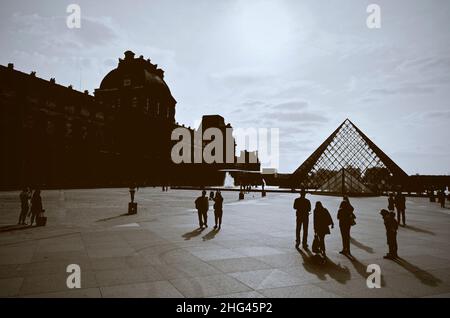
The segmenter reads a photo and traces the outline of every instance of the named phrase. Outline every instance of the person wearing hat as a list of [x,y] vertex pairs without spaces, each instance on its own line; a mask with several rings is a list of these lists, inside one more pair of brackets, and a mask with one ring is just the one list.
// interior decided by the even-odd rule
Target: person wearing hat
[[295,199],[293,207],[296,211],[296,243],[295,245],[298,249],[300,242],[300,232],[303,225],[303,230],[302,245],[304,249],[308,249],[307,239],[308,235],[309,215],[311,210],[311,206],[310,202],[306,197],[306,193],[303,188],[300,193],[300,197]]
[[383,218],[385,227],[386,229],[387,243],[389,248],[389,252],[383,257],[386,259],[394,259],[398,258],[397,251],[398,248],[397,243],[397,234],[398,224],[395,218],[395,214],[394,212],[390,212],[384,209],[383,208],[380,212]]

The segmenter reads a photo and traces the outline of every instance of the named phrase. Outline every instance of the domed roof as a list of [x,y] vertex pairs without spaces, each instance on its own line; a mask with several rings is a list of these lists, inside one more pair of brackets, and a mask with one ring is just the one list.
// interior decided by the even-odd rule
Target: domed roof
[[164,80],[164,70],[157,68],[157,65],[152,64],[149,59],[145,60],[141,55],[139,58],[134,58],[134,53],[130,51],[125,51],[125,59],[119,59],[118,67],[109,72],[103,79],[100,85],[100,90],[107,89],[112,89],[123,88],[125,81],[129,81],[129,85],[132,87],[142,86],[149,89],[151,94],[161,98],[168,102],[175,104],[176,102],[171,93],[169,88]]

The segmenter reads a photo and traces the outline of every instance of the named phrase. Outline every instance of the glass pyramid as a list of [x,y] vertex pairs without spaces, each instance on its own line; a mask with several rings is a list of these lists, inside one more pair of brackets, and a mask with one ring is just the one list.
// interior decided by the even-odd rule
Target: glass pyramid
[[291,176],[291,184],[295,187],[338,193],[350,193],[359,194],[376,193],[386,190],[391,190],[408,175],[398,166],[347,118],[325,141]]

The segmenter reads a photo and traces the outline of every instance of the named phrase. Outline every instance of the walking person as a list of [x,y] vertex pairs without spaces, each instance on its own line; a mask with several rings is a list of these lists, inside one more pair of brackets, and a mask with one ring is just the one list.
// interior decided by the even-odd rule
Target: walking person
[[311,210],[311,206],[310,202],[306,197],[306,193],[303,188],[300,193],[300,198],[295,199],[293,207],[296,211],[296,243],[295,247],[298,248],[300,243],[300,236],[301,228],[303,227],[302,247],[307,250],[308,246],[307,241],[308,235],[309,215]]
[[395,199],[393,193],[389,193],[388,200],[388,211],[390,212],[394,212],[395,208]]
[[406,226],[405,214],[406,204],[406,200],[404,195],[399,191],[398,192],[395,198],[395,204],[397,211],[397,221],[399,226],[402,222],[404,227],[405,226]]
[[214,207],[213,205],[214,210],[215,220],[215,224],[214,229],[221,229],[222,218],[223,212],[223,198],[220,191],[218,190],[217,189],[214,199]]
[[329,225],[334,229],[334,223],[330,214],[328,210],[324,208],[320,201],[318,201],[315,206],[314,213],[314,230],[319,240],[319,248],[320,252],[325,261],[326,259],[325,236],[330,233]]
[[207,191],[203,190],[202,195],[198,197],[195,201],[195,206],[198,212],[199,226],[200,228],[207,227],[207,214],[209,207],[208,197],[206,197],[206,192]]
[[389,212],[384,209],[379,213],[383,216],[384,223],[386,230],[387,243],[389,248],[389,252],[383,257],[386,259],[398,259],[397,249],[398,251],[397,238],[397,234],[398,224],[395,218],[395,212]]
[[21,203],[21,211],[19,216],[19,220],[18,224],[21,225],[26,225],[26,218],[29,211],[30,203],[29,205],[30,196],[30,192],[29,188],[24,188],[19,195]]
[[349,202],[348,198],[344,197],[344,199],[341,203],[337,215],[339,222],[339,224],[342,240],[343,249],[338,253],[351,256],[350,247],[350,230],[352,225],[355,224],[355,217],[353,213],[354,209]]
[[31,227],[36,219],[36,225],[37,223],[37,218],[40,213],[43,212],[42,201],[42,199],[40,195],[40,190],[38,187],[34,192],[31,199],[31,218],[30,225]]

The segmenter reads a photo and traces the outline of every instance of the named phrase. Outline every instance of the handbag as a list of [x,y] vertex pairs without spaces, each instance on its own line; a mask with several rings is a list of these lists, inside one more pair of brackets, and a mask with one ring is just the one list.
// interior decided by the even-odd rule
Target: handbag
[[351,226],[352,226],[356,225],[356,217],[354,213],[352,213],[351,216]]
[[312,245],[312,252],[315,253],[320,253],[320,240],[317,234],[315,234],[314,239]]

